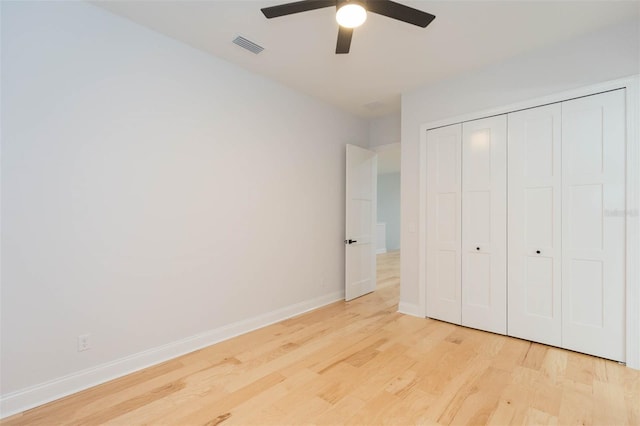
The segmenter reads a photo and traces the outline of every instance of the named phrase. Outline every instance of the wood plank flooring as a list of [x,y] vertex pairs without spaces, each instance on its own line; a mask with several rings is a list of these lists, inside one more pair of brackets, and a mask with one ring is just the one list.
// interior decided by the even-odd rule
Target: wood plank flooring
[[3,425],[218,425],[410,425],[467,424],[640,425],[640,373],[610,361],[512,338],[397,313],[399,273],[399,256],[397,252],[378,256],[378,287],[376,292],[347,303],[340,302],[235,338],[3,420]]

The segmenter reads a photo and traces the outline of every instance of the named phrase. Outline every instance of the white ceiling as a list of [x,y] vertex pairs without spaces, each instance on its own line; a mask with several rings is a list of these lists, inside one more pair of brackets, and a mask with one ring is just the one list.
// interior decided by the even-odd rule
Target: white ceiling
[[[436,15],[436,19],[425,29],[370,13],[365,24],[354,31],[350,55],[334,55],[338,27],[335,21],[335,9],[331,7],[269,20],[262,15],[259,8],[289,2],[285,0],[236,0],[232,1],[154,0],[96,1],[91,2],[105,9],[207,52],[363,117],[375,117],[399,110],[401,93],[538,48],[639,17],[640,0],[630,1],[553,1],[549,0],[527,1],[458,1],[398,0],[402,3]],[[231,42],[238,34],[266,48],[261,54],[254,55]]]

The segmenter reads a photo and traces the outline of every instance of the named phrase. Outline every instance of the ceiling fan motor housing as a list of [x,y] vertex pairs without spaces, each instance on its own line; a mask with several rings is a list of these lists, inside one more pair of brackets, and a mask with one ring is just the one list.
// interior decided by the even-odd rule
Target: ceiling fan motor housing
[[361,6],[366,9],[367,9],[367,5],[365,0],[337,0],[336,3],[336,8],[339,9],[344,5],[349,4],[356,4]]

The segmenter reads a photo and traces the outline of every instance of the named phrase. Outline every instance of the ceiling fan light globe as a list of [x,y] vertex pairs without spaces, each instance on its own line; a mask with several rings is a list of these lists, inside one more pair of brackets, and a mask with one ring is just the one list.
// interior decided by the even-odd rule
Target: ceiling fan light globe
[[336,20],[340,26],[347,28],[355,28],[361,25],[366,21],[367,15],[365,8],[361,5],[356,3],[349,3],[344,5],[339,8],[336,14]]

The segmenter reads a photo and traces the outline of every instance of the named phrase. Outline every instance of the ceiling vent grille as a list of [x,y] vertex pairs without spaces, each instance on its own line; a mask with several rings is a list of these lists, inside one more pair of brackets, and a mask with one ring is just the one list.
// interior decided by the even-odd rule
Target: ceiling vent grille
[[363,107],[371,111],[374,111],[379,109],[383,107],[384,105],[384,103],[376,100],[367,104],[363,105]]
[[233,41],[233,43],[255,54],[258,54],[264,50],[265,49],[261,46],[241,36],[237,36]]

